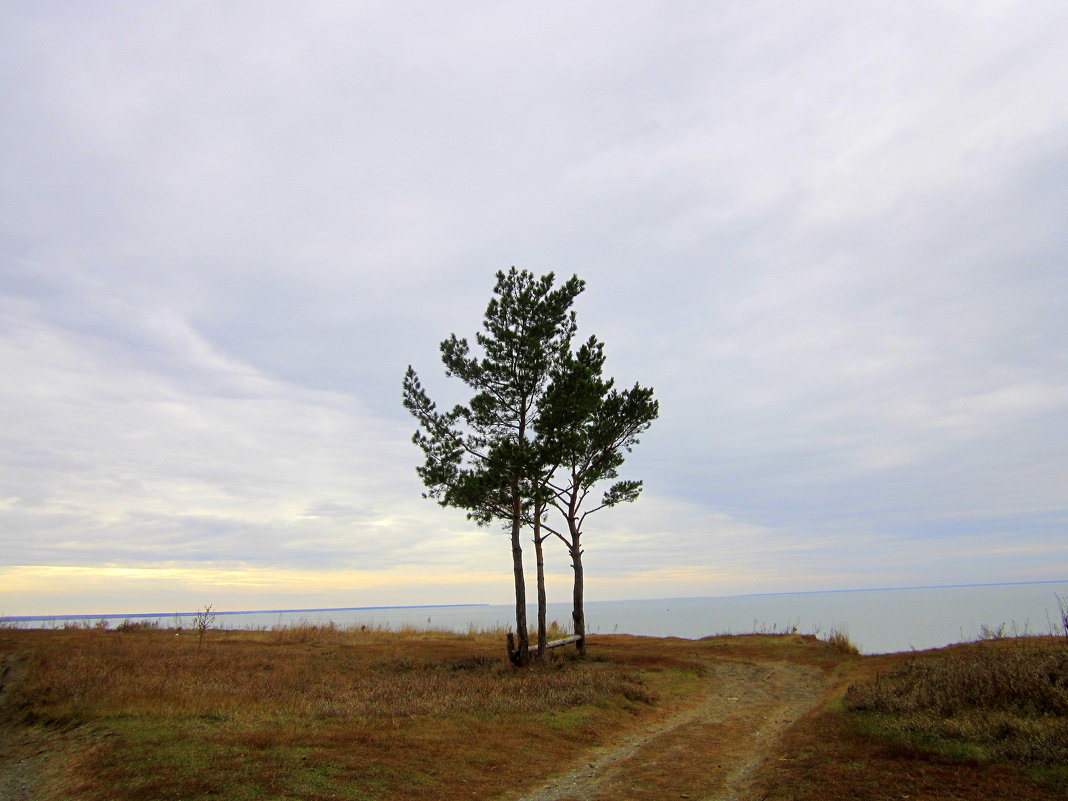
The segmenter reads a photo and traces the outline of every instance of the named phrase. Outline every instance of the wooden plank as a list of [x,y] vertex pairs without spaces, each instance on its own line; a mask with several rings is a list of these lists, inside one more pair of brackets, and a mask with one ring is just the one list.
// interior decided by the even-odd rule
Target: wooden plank
[[[577,634],[546,643],[546,650],[579,642],[585,638]],[[506,636],[507,648],[511,660],[514,664],[518,664],[516,654],[518,649],[515,644],[514,633],[508,632]],[[532,653],[536,653],[537,649],[537,645],[532,645],[528,647],[528,652]]]
[[[577,633],[571,637],[566,637],[562,640],[553,640],[552,642],[544,644],[546,648],[558,648],[562,645],[568,645],[579,642],[582,638]],[[530,649],[534,651],[534,648]]]
[[558,647],[578,642],[584,638],[578,635],[574,635],[557,640],[548,642],[546,644],[547,649]]

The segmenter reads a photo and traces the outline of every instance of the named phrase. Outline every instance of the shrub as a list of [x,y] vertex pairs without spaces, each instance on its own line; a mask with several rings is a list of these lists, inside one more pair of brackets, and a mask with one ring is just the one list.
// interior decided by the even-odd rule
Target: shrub
[[116,627],[114,631],[127,633],[136,631],[155,630],[160,628],[158,621],[154,620],[135,620],[126,619]]
[[197,635],[198,641],[198,650],[202,647],[204,638],[207,631],[211,628],[214,623],[216,616],[212,609],[212,605],[208,604],[202,609],[198,610],[193,619],[192,626]]

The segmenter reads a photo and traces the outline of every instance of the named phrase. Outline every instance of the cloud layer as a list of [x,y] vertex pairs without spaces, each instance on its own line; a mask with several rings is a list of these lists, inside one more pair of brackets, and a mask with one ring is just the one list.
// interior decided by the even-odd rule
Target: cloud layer
[[[1068,232],[1068,66],[1064,4],[909,4],[878,8],[849,3],[646,6],[642,3],[412,6],[321,4],[95,4],[66,10],[14,2],[0,12],[0,94],[9,122],[0,133],[0,465],[0,613],[95,611],[129,597],[181,608],[224,598],[237,609],[283,596],[310,605],[508,601],[510,560],[502,536],[421,499],[399,386],[405,365],[414,364],[436,399],[465,397],[439,373],[437,343],[449,333],[474,334],[498,268],[581,275],[589,286],[577,303],[581,332],[604,338],[613,375],[655,387],[663,414],[627,465],[648,487],[636,506],[603,512],[588,527],[590,590],[596,599],[1058,578],[1068,576],[1068,314]],[[554,591],[567,598],[567,559],[551,553]]]

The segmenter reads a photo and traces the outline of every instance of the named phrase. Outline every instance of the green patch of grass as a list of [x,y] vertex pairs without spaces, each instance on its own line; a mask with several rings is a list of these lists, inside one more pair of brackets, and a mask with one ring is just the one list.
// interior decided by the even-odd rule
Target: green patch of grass
[[[304,720],[282,720],[273,725],[250,726],[235,722],[224,724],[204,721],[201,717],[178,719],[143,718],[109,721],[107,747],[93,753],[81,766],[87,782],[96,788],[79,796],[89,801],[118,797],[125,799],[183,798],[190,799],[224,798],[234,801],[252,801],[263,798],[326,799],[344,794],[345,798],[376,798],[384,788],[406,788],[415,794],[426,781],[414,758],[407,765],[391,760],[368,758],[366,745],[375,739],[367,725],[353,730],[319,726]],[[377,740],[371,750],[384,754],[391,743]],[[361,757],[356,760],[339,749],[347,743]]]
[[575,707],[567,709],[559,709],[544,713],[538,719],[539,724],[551,730],[565,732],[573,731],[588,726],[595,717],[594,710],[587,707]]

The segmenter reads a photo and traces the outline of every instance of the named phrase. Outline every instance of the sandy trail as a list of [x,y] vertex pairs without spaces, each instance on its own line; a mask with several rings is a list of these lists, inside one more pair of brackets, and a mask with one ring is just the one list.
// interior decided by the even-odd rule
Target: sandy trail
[[48,730],[20,725],[17,721],[18,713],[13,704],[15,691],[26,678],[29,671],[30,659],[26,653],[14,653],[0,658],[0,801],[41,801],[46,798],[56,798],[55,794],[44,789],[48,779],[85,745],[84,739],[76,731]]
[[30,799],[41,764],[47,756],[37,743],[29,742],[24,734],[16,731],[12,725],[9,707],[13,690],[25,678],[28,660],[22,655],[9,655],[0,662],[0,801],[20,801]]
[[547,781],[542,787],[522,797],[521,801],[635,801],[650,799],[683,798],[698,801],[747,801],[753,777],[772,751],[782,731],[821,700],[829,684],[823,673],[816,668],[784,662],[722,662],[707,667],[707,694],[698,704],[627,738],[615,746],[588,753],[580,766]]

